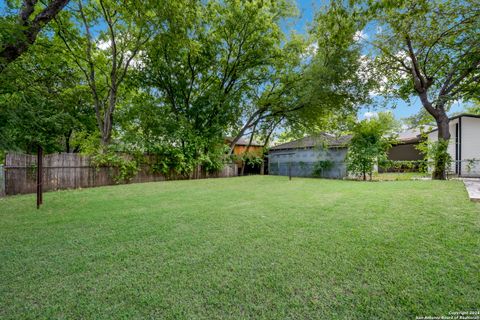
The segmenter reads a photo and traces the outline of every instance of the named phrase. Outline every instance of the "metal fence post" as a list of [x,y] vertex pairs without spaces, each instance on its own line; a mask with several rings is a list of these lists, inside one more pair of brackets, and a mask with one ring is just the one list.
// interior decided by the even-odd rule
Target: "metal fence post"
[[43,202],[43,192],[42,187],[43,181],[43,150],[41,146],[38,146],[37,153],[37,210]]
[[6,195],[5,184],[5,169],[3,164],[0,164],[0,197],[4,196]]

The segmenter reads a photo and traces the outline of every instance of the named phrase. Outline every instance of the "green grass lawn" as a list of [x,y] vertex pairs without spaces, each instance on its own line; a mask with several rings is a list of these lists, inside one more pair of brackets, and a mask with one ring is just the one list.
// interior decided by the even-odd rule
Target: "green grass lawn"
[[458,181],[414,181],[372,182],[342,181],[262,176],[238,178],[180,181],[127,185],[48,193],[44,195],[44,206],[37,212],[33,194],[0,199],[0,318],[130,319],[135,318],[190,319],[287,319],[413,319],[417,316],[442,316],[451,311],[480,310],[480,205],[469,201],[462,183]]

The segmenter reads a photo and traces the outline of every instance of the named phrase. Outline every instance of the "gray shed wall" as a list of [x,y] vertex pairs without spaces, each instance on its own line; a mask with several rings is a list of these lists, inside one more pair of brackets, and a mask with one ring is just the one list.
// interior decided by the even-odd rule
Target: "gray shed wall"
[[322,173],[321,177],[339,179],[344,178],[347,174],[345,159],[347,152],[347,148],[326,148],[322,149],[316,148],[311,148],[307,149],[277,150],[271,150],[269,153],[269,174],[287,176],[289,175],[289,165],[292,176],[305,177],[312,177],[315,163],[322,160],[329,160],[333,162],[333,167]]
[[416,149],[416,146],[418,146],[418,142],[414,144],[400,144],[392,146],[388,152],[388,159],[391,160],[409,161],[416,160],[422,160],[423,156],[420,151]]

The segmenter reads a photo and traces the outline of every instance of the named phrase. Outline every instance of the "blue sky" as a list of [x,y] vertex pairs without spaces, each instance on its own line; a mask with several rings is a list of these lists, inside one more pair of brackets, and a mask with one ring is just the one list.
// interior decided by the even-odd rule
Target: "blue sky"
[[[407,117],[416,114],[421,110],[422,106],[418,98],[413,96],[409,104],[402,100],[396,100],[389,103],[388,107],[380,109],[366,108],[362,108],[359,113],[359,118],[363,119],[366,112],[375,112],[390,110],[394,113],[395,117],[399,119]],[[288,24],[287,28],[294,28],[299,33],[306,33],[308,26],[312,21],[316,10],[327,3],[327,1],[297,0],[297,4],[300,14],[300,18],[296,21]],[[450,113],[459,112],[463,110],[463,106],[459,103],[455,103],[451,108]],[[370,30],[365,30],[367,36]]]

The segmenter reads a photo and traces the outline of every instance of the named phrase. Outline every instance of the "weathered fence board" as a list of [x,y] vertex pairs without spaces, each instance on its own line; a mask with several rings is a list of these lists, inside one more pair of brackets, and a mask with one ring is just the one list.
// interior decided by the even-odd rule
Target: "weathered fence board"
[[[114,178],[118,169],[111,167],[96,167],[91,164],[89,157],[71,153],[45,155],[43,162],[44,167],[43,174],[43,191],[66,189],[84,188],[118,184]],[[36,193],[36,156],[16,153],[7,153],[4,169],[4,178],[5,194],[10,195],[32,193]],[[159,173],[155,173],[146,165],[140,167],[138,173],[128,182],[133,183],[149,182],[169,180],[210,178],[235,176],[237,171],[235,164],[226,164],[221,171],[214,173],[207,173],[199,166],[189,177],[177,176],[174,175],[167,177]]]
[[5,195],[5,181],[4,170],[4,166],[0,164],[0,197]]

